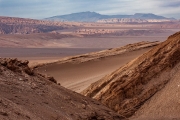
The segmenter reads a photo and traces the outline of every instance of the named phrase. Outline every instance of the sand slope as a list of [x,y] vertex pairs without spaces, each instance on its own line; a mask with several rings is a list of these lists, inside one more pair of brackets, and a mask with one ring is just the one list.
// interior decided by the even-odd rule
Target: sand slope
[[137,120],[140,115],[142,119],[171,119],[176,118],[177,120],[180,116],[180,110],[177,106],[179,103],[178,99],[179,99],[178,95],[179,93],[178,88],[179,74],[178,76],[179,71],[180,55],[180,32],[169,37],[168,40],[155,47],[148,52],[137,58],[115,71],[109,75],[94,83],[83,92],[84,95],[94,98],[100,101],[112,109],[123,115],[127,117],[131,116],[144,104],[143,108],[136,115]]
[[0,116],[0,120],[93,120],[91,119],[100,120],[120,120],[124,118],[122,117],[103,105],[97,101],[83,96],[77,93],[71,91],[48,80],[48,79],[41,76],[34,72],[27,66],[28,62],[26,61],[19,61],[15,59],[0,59]]
[[63,86],[74,91],[79,92],[80,92],[86,88],[92,83],[98,80],[108,74],[117,69],[121,66],[125,64],[129,61],[135,58],[149,50],[154,46],[160,43],[158,42],[142,42],[138,43],[129,45],[119,48],[111,49],[98,52],[90,53],[91,54],[77,55],[79,56],[65,58],[57,62],[43,65],[36,68],[37,71],[43,74],[46,74],[52,76]]
[[179,116],[180,110],[180,64],[173,68],[173,72],[171,73],[172,75],[170,81],[162,90],[158,92],[141,107],[135,114],[131,119],[140,120],[172,120],[174,119],[179,120],[180,118],[180,114]]

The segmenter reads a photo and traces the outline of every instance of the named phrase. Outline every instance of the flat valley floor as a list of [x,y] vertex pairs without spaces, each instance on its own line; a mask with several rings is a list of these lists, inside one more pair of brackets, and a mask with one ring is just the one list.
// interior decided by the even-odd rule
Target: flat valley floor
[[[129,36],[116,36],[98,37],[94,36],[88,37],[70,37],[62,38],[58,36],[53,36],[53,34],[46,34],[24,35],[3,35],[0,37],[0,41],[7,41],[0,45],[0,57],[13,58],[17,58],[21,60],[29,60],[29,66],[32,67],[37,65],[55,62],[65,57],[73,56],[88,53],[95,52],[107,49],[125,46],[125,45],[139,42],[144,41],[165,41],[169,35],[175,32],[173,31],[178,31],[178,29],[173,29],[168,32],[156,35],[151,35]],[[90,85],[92,83],[100,79],[106,75],[110,73],[137,57],[151,49],[149,48],[140,50],[121,55],[113,56],[93,61],[77,64],[66,63],[64,64],[53,64],[44,68],[40,69],[40,72],[54,77],[61,85],[77,92],[80,92]]]

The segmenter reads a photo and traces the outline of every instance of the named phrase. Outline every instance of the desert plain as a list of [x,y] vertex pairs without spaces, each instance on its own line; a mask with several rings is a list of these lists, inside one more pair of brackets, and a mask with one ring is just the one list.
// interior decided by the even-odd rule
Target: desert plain
[[[74,63],[70,62],[66,63],[60,63],[56,62],[68,57],[89,53],[96,52],[113,48],[117,48],[122,47],[126,45],[140,42],[145,41],[153,42],[157,41],[161,42],[167,39],[168,36],[178,31],[179,30],[178,26],[169,25],[165,23],[161,26],[158,24],[113,24],[91,23],[76,23],[74,22],[71,24],[75,26],[60,30],[56,30],[52,32],[46,33],[22,34],[15,34],[1,35],[0,39],[1,43],[0,48],[0,56],[8,58],[17,58],[21,60],[29,60],[29,66],[34,67],[38,65],[44,64],[44,66],[38,69],[41,73],[52,76],[63,86],[67,88],[75,91],[80,92],[92,83],[112,72],[118,68],[151,49],[152,47],[128,52],[121,54],[110,56],[103,58],[97,58],[91,61],[80,63]],[[49,65],[48,63],[55,63]],[[66,23],[69,25],[71,23]],[[161,27],[164,26],[164,28]]]
[[[10,74],[13,82],[2,81],[2,86],[9,85],[15,90],[13,86],[16,78],[22,83],[17,82],[22,88],[27,83],[33,89],[29,90],[29,86],[25,89],[32,92],[37,91],[33,95],[37,93],[38,97],[31,105],[18,101],[27,92],[21,90],[22,94],[15,93],[7,86],[7,91],[11,90],[12,94],[16,94],[14,99],[10,95],[6,96],[6,90],[2,87],[2,95],[7,97],[4,101],[10,103],[8,100],[14,100],[21,106],[17,108],[21,110],[29,105],[29,110],[25,112],[26,116],[22,112],[16,115],[22,114],[21,118],[26,117],[26,119],[34,118],[45,119],[38,116],[42,113],[35,114],[28,113],[33,111],[33,105],[41,101],[43,95],[47,94],[53,98],[44,97],[48,100],[43,103],[43,105],[58,109],[54,112],[48,113],[48,109],[45,109],[38,106],[39,111],[44,110],[43,114],[47,114],[50,119],[69,119],[73,118],[80,119],[115,119],[119,120],[129,118],[133,116],[131,119],[152,119],[158,117],[158,114],[152,114],[155,116],[150,116],[147,109],[154,101],[159,105],[158,98],[165,99],[159,92],[169,81],[162,78],[160,71],[166,72],[172,68],[170,72],[175,71],[173,67],[178,62],[174,59],[178,54],[179,34],[180,26],[179,21],[173,22],[147,23],[119,23],[63,22],[41,21],[28,19],[8,18],[6,22],[2,16],[1,27],[6,29],[1,29],[0,42],[0,64],[3,78],[7,78]],[[3,117],[10,116],[9,112],[0,112]],[[159,120],[164,118],[162,116],[167,112],[161,112]],[[67,112],[58,111],[60,106],[65,106],[60,108]],[[62,102],[58,103],[59,99],[67,102],[67,104]],[[150,113],[156,108],[150,107]],[[78,110],[77,114],[73,114],[73,110]],[[169,51],[168,45],[174,50]],[[59,105],[54,106],[53,100]],[[151,97],[155,97],[152,100],[148,101]],[[164,90],[170,90],[170,86]],[[167,106],[164,103],[162,109]],[[180,117],[174,113],[176,118]],[[47,79],[56,83],[47,81]],[[73,105],[76,107],[70,109]],[[153,67],[157,65],[157,69]],[[31,94],[27,94],[32,98]],[[144,104],[147,100],[148,104]],[[152,78],[152,85],[150,78]],[[156,80],[160,78],[158,82]],[[54,94],[51,96],[51,92]],[[102,110],[102,112],[97,112]]]

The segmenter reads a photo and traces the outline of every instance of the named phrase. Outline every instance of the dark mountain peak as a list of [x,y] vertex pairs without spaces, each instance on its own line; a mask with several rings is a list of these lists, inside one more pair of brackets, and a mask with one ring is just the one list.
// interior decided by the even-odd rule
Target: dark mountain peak
[[100,14],[95,12],[87,11],[85,12],[73,13],[65,15],[56,16],[49,18],[46,19],[53,20],[58,20],[63,21],[61,20],[69,21],[84,22],[93,22],[99,20],[103,15]]
[[101,15],[99,13],[88,11],[84,12],[74,13],[68,14],[71,15]]
[[88,11],[84,12],[79,12],[81,13],[94,14],[100,14],[98,13],[97,13],[93,11],[94,12]]
[[84,16],[84,17],[88,16],[93,17],[93,16],[98,17],[96,16],[101,16],[99,13],[87,11],[88,12],[75,13],[77,15]]
[[55,16],[54,16],[50,18],[59,17],[66,17],[69,16],[67,17],[71,16],[75,17],[82,16],[90,16],[101,15],[99,13],[88,11],[84,12],[81,12],[68,14]]
[[140,16],[143,15],[156,15],[152,13],[135,13],[134,15]]
[[82,12],[69,14],[65,15],[56,16],[49,18],[46,19],[51,20],[56,20],[63,21],[61,20],[65,21],[63,20],[68,21],[83,22],[95,22],[99,20],[107,19],[116,18],[128,18],[143,19],[170,19],[168,18],[164,18],[166,17],[156,15],[151,13],[137,13],[133,15],[102,15],[98,13],[89,11],[85,11],[87,12]]
[[156,15],[152,13],[138,13],[134,14],[135,19],[137,17],[143,19],[167,19],[165,17]]

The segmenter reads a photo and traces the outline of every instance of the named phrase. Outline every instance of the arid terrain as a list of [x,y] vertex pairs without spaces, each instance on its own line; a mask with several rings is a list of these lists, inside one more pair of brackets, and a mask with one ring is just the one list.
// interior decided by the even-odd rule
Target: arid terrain
[[180,34],[179,32],[173,35],[172,35],[164,42],[155,47],[148,52],[137,58],[133,60],[127,64],[121,67],[117,70],[106,76],[94,83],[81,93],[85,95],[85,96],[89,96],[102,102],[103,104],[116,111],[120,114],[124,116],[129,117],[134,116],[130,119],[136,119],[141,120],[145,119],[148,120],[157,119],[159,120],[164,119],[168,120],[173,119],[180,119],[179,111],[180,113],[179,104],[179,79],[180,45]]
[[52,62],[57,61],[63,58],[64,57],[78,55],[93,52],[103,50],[102,48],[11,48],[4,47],[0,48],[0,56],[3,58],[17,58],[23,60],[28,60],[30,61],[29,66],[33,66],[38,64]]
[[128,45],[123,47],[106,50],[101,51],[87,54],[79,55],[72,57],[70,57],[64,58],[56,62],[47,64],[43,64],[35,67],[37,71],[39,73],[47,75],[52,76],[56,79],[58,83],[61,83],[61,85],[67,88],[77,92],[80,92],[86,88],[92,83],[98,80],[108,74],[119,68],[121,66],[125,64],[129,61],[137,57],[159,44],[159,42],[141,42],[136,44]]
[[[164,19],[158,20],[148,19],[144,20],[131,18],[140,14],[136,14],[127,19],[117,18],[119,19],[105,19],[95,22],[71,22],[65,21],[61,22],[57,21],[39,20],[9,17],[0,17],[0,119],[5,120],[98,120],[124,120],[128,119],[133,120],[165,120],[180,119],[180,110],[179,106],[180,102],[179,89],[180,85],[179,80],[180,40],[180,20]],[[151,13],[146,17],[153,17]]]
[[0,40],[0,56],[5,57],[18,58],[23,60],[27,59],[30,60],[30,65],[34,65],[36,64],[50,62],[54,62],[58,60],[63,57],[82,54],[112,48],[122,47],[122,46],[143,41],[163,41],[170,35],[178,31],[180,26],[179,22],[168,23],[148,23],[118,24],[120,23],[111,24],[75,22],[66,22],[48,21],[28,19],[8,17],[1,17],[0,23],[7,27],[0,27],[1,31]]
[[27,65],[29,61],[19,61],[16,59],[0,59],[0,117],[1,120],[73,120],[71,119],[82,120],[102,119],[111,120],[120,120],[124,118],[103,105],[99,102],[95,100],[88,98],[64,88],[56,84],[52,78],[44,78],[43,76],[33,72]]
[[1,41],[0,47],[9,47],[32,48],[111,48],[123,46],[132,43],[144,41],[163,41],[170,35],[176,32],[180,29],[180,22],[175,22],[159,23],[131,23],[127,24],[121,23],[123,24],[116,23],[112,24],[92,23],[68,22],[57,22],[38,20],[18,18],[6,17],[0,17],[0,26],[1,24],[0,31],[0,43]]

